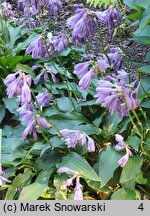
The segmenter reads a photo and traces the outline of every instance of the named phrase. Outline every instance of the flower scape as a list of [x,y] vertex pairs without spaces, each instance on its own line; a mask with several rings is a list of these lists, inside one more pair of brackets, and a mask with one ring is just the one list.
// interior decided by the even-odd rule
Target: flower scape
[[[111,200],[120,199],[137,200],[150,198],[150,116],[150,90],[149,86],[150,80],[150,54],[148,50],[148,38],[150,34],[149,22],[141,23],[142,18],[146,20],[149,7],[145,7],[145,0],[141,3],[129,0],[121,1],[110,0],[102,1],[88,1],[56,0],[15,0],[13,1],[0,1],[0,72],[1,76],[0,83],[1,88],[0,107],[0,145],[1,149],[0,166],[0,199],[13,200],[35,200],[39,199],[58,200]],[[137,58],[139,50],[138,46],[146,51],[145,59],[138,62]],[[128,51],[130,44],[134,46],[134,55]],[[145,37],[145,30],[149,35]]]

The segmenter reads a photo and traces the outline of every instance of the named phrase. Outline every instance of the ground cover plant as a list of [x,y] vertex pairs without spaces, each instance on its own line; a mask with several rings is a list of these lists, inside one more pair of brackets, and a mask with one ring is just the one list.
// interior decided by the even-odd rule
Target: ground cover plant
[[[150,89],[149,84],[150,80],[149,25],[149,14],[150,4],[144,0],[141,4],[138,0],[112,1],[87,1],[90,5],[83,1],[77,3],[72,1],[46,0],[36,1],[17,0],[19,1],[0,1],[0,85],[1,89],[0,96],[0,120],[1,124],[0,135],[1,156],[0,171],[0,198],[8,200],[34,200],[38,199],[75,200],[97,200],[101,199],[114,200],[137,200],[150,198],[150,107]],[[131,42],[145,45],[147,53],[144,60],[140,62],[136,61],[136,52],[134,60],[130,57],[124,42],[127,36]],[[62,11],[65,11],[63,24],[59,25]],[[96,39],[96,45],[92,42]],[[66,11],[69,6],[70,12]]]

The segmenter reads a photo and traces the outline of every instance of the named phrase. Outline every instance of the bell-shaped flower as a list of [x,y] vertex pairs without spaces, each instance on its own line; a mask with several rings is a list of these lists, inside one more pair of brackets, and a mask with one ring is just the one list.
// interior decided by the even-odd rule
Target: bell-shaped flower
[[40,58],[38,57],[45,58],[47,55],[46,46],[44,41],[41,35],[39,36],[38,37],[35,41],[34,41],[27,47],[26,52],[28,54],[32,53],[32,58],[35,59]]
[[128,145],[124,143],[124,140],[122,136],[118,134],[116,134],[115,137],[116,141],[118,142],[116,146],[115,147],[116,150],[119,151],[126,149],[124,150],[126,150],[126,154],[118,161],[118,164],[122,167],[124,167],[126,164],[130,156],[132,156],[132,154],[131,150],[130,150]]
[[88,151],[91,152],[95,151],[95,145],[93,139],[89,137],[86,133],[76,130],[74,130],[64,129],[60,131],[61,136],[64,137],[65,141],[69,148],[75,148],[78,143],[82,146],[84,146],[87,142],[88,147]]

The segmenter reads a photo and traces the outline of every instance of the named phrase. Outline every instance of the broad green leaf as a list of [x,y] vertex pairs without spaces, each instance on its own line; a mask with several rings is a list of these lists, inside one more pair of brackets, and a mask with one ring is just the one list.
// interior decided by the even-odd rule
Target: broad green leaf
[[9,126],[5,126],[3,130],[3,135],[2,146],[1,150],[2,150],[1,154],[2,158],[2,162],[6,164],[11,163],[11,165],[13,161],[19,158],[21,159],[22,158],[26,155],[27,151],[22,148],[25,144],[27,147],[28,142],[26,141],[21,141],[20,136],[21,138],[22,131],[23,133],[24,128],[20,126],[15,128],[15,127],[13,128]]
[[143,177],[143,174],[141,170],[140,171],[137,175],[136,177],[136,181],[138,184],[142,184],[143,185],[147,184],[147,182],[148,182],[146,178]]
[[140,105],[141,107],[149,109],[150,107],[150,96],[149,98],[145,98],[141,101]]
[[136,192],[134,191],[128,192],[124,190],[126,189],[123,188],[121,188],[119,189],[113,193],[112,197],[111,195],[111,200],[136,200]]
[[96,181],[89,181],[88,183],[89,187],[90,187],[98,193],[103,192],[111,192],[112,190],[106,186],[105,186],[101,188],[101,183]]
[[17,116],[17,112],[16,111],[19,107],[19,102],[17,102],[16,97],[15,97],[11,99],[5,98],[3,98],[4,103],[6,107],[11,113],[15,113]]
[[69,47],[67,48],[59,53],[58,52],[58,56],[65,56],[65,57],[69,55],[71,51],[71,49]]
[[1,123],[5,115],[5,107],[4,106],[0,106],[0,123]]
[[128,137],[128,139],[126,141],[127,145],[128,143],[130,147],[131,146],[134,150],[138,151],[140,143],[141,143],[141,140],[136,136],[132,136]]
[[48,187],[48,182],[50,177],[54,171],[54,168],[50,168],[52,169],[45,170],[40,172],[34,183],[31,184],[24,187],[21,193],[20,192],[19,200],[37,200],[40,196],[41,195],[47,191]]
[[38,170],[42,170],[44,166],[44,169],[47,169],[51,167],[56,165],[59,161],[60,162],[62,155],[62,154],[57,151],[53,150],[51,150],[50,148],[48,149],[43,153],[41,157],[37,158],[37,159],[34,164],[34,169],[40,171]]
[[103,124],[104,130],[106,130],[108,134],[113,134],[116,130],[118,125],[121,121],[118,116],[118,114],[116,111],[112,116],[108,115],[107,115],[106,119],[106,123]]
[[150,74],[150,65],[145,65],[147,66],[144,66],[140,68],[137,69],[137,72],[141,72],[146,74]]
[[16,66],[16,70],[19,71],[17,70],[30,74],[33,79],[35,78],[35,74],[32,70],[31,67],[30,67],[27,65],[26,64],[22,64],[18,63]]
[[142,0],[124,0],[124,1],[128,6],[137,5],[138,5],[144,8],[148,8],[148,7],[150,4],[150,2],[145,0],[140,1]]
[[135,157],[130,157],[127,163],[124,167],[122,171],[122,173],[120,179],[120,183],[123,183],[130,180],[134,178],[136,178],[136,176],[139,172],[142,165],[143,160],[142,159],[140,156],[133,156]]
[[65,112],[70,112],[74,110],[74,107],[78,108],[77,107],[77,103],[75,99],[71,97],[72,98],[66,97],[62,97],[57,99],[56,100],[57,104],[60,111]]
[[114,147],[108,146],[106,149],[99,154],[98,162],[99,166],[99,174],[101,185],[102,188],[110,179],[113,175],[115,170],[119,167],[119,164],[117,163],[119,159],[120,159],[122,155],[113,148]]
[[67,186],[63,183],[67,180],[68,176],[69,175],[63,174],[61,175],[56,175],[54,178],[54,183],[53,183],[56,189],[55,198],[57,200],[66,200],[67,198]]
[[95,181],[99,181],[99,178],[95,171],[93,169],[85,159],[76,153],[74,152],[72,152],[70,153],[62,159],[62,161],[59,165],[59,167],[67,167],[77,172],[80,172],[83,177],[83,178]]
[[23,187],[24,186],[28,184],[29,184],[30,180],[31,181],[32,172],[33,171],[30,170],[26,171],[26,172],[22,174],[18,174],[13,181],[11,185],[10,185],[6,194],[5,200],[13,200],[13,198],[17,191],[17,189],[22,189]]
[[[81,114],[76,112],[73,112],[69,113],[62,113],[54,115],[52,115],[49,119],[51,123],[55,125],[58,129],[59,130],[65,129],[65,128],[69,129],[73,129],[77,126],[83,124],[85,124],[89,123],[87,119]],[[57,134],[56,130],[51,129],[50,132]]]

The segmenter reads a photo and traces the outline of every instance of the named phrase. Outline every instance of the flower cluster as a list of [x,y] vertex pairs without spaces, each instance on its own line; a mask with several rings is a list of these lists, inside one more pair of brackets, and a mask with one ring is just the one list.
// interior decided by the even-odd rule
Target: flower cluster
[[10,4],[5,1],[1,4],[0,11],[0,15],[2,15],[7,18],[13,18],[15,16],[13,10],[12,12],[12,8],[11,4]]
[[35,0],[18,0],[18,6],[19,10],[23,11],[24,15],[27,16],[31,17],[35,15],[36,13],[37,15],[38,9],[43,10],[45,5],[46,6],[50,9],[49,10],[50,14],[53,15],[57,15],[58,11],[62,8],[62,3],[58,0],[39,0],[41,1]]
[[44,80],[46,83],[49,79],[49,75],[51,77],[52,81],[52,82],[56,83],[57,81],[56,77],[51,67],[47,65],[44,65],[43,67],[40,65],[35,65],[37,66],[33,66],[32,69],[35,70],[38,68],[44,68],[40,71],[42,72],[37,76],[36,77],[34,80],[34,84],[37,85],[41,79],[43,75],[44,78]]
[[88,37],[92,35],[96,32],[96,23],[92,16],[92,14],[89,10],[84,8],[84,9],[79,8],[75,10],[75,15],[74,15],[67,20],[67,24],[72,30],[73,28],[72,36],[72,40],[73,42],[77,41],[77,40],[82,42],[83,41]]
[[93,78],[97,75],[97,71],[96,67],[92,67],[89,71],[89,63],[88,61],[86,62],[77,64],[74,69],[74,74],[76,74],[80,80],[79,83],[79,87],[82,89],[87,89],[89,86]]
[[61,136],[64,137],[65,141],[69,148],[75,148],[78,143],[82,146],[84,146],[87,142],[88,146],[88,151],[90,152],[94,152],[95,150],[95,145],[93,139],[88,136],[88,135],[83,132],[76,130],[72,130],[64,129],[60,131]]
[[46,45],[41,35],[39,36],[38,37],[35,41],[34,41],[27,47],[26,52],[28,54],[32,53],[32,57],[33,59],[37,59],[38,57],[45,58],[47,56]]
[[17,73],[11,74],[10,74],[5,78],[4,82],[7,87],[7,97],[11,99],[15,94],[20,97],[20,100],[22,104],[26,103],[30,103],[31,101],[31,91],[30,89],[32,80],[30,75],[26,75],[26,74],[20,71],[15,72]]
[[119,151],[126,149],[124,150],[126,150],[126,154],[118,161],[118,164],[122,167],[124,167],[126,164],[130,156],[132,156],[132,154],[131,150],[130,150],[128,145],[124,143],[123,137],[121,135],[117,134],[115,136],[116,141],[118,142],[116,146],[115,147],[116,150]]
[[102,12],[95,12],[95,14],[100,21],[107,26],[110,31],[109,39],[111,42],[112,38],[114,29],[116,28],[118,24],[122,22],[122,15],[120,11],[116,8],[115,7],[111,7],[106,10]]
[[25,126],[26,126],[26,128],[23,132],[22,136],[22,140],[24,140],[27,136],[32,134],[33,135],[33,139],[36,140],[37,138],[37,133],[41,132],[40,131],[40,127],[43,128],[51,128],[51,125],[43,118],[39,115],[36,115],[33,109],[33,106],[30,104],[24,104],[18,111],[21,117],[22,124]]
[[[98,86],[96,89],[96,93],[95,97],[97,98],[96,103],[100,103],[103,107],[108,107],[109,109],[110,114],[113,115],[116,110],[118,113],[119,118],[122,119],[124,115],[125,116],[129,115],[129,111],[132,109],[136,109],[137,108],[139,103],[138,100],[138,86],[136,87],[135,88],[136,82],[132,82],[131,84],[126,84],[124,79],[117,79],[120,77],[122,78],[121,73],[125,71],[121,70],[119,76],[115,78],[109,76],[110,81],[108,80],[102,80],[98,81]],[[123,73],[123,78],[125,74],[126,73]]]
[[65,186],[69,186],[73,184],[73,180],[76,179],[76,185],[74,189],[74,200],[83,200],[82,185],[80,183],[80,173],[72,170],[66,167],[62,167],[60,168],[56,171],[60,174],[65,173],[74,175],[72,177],[66,180],[64,184]]
[[59,33],[57,36],[53,36],[51,32],[49,32],[47,38],[48,36],[49,45],[49,49],[52,50],[54,49],[56,51],[61,52],[64,48],[68,46],[68,42],[67,39],[63,33]]
[[41,35],[40,35],[27,47],[26,52],[28,54],[32,53],[32,58],[34,59],[41,58],[45,58],[53,56],[54,52],[55,51],[60,52],[65,48],[68,46],[68,42],[66,37],[61,33],[54,37],[50,31],[47,35],[47,38],[43,39],[45,38]]

